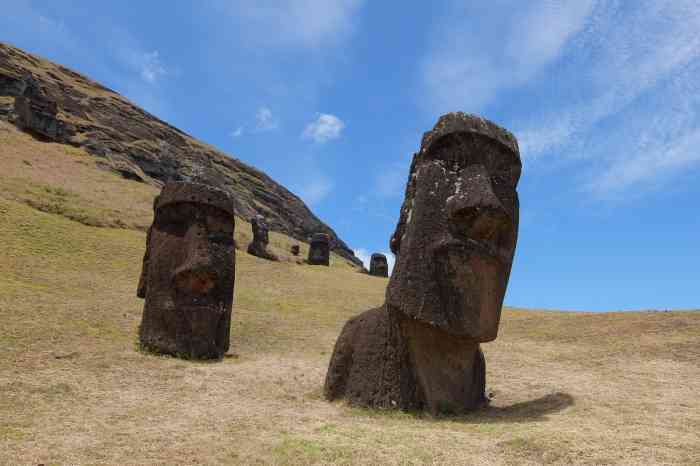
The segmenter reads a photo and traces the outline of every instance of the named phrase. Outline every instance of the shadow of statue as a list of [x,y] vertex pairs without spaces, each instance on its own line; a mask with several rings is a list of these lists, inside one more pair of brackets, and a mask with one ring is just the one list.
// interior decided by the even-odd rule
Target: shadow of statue
[[489,405],[485,406],[472,413],[461,416],[455,416],[443,415],[441,418],[459,422],[479,424],[490,423],[512,423],[541,422],[547,420],[547,415],[559,412],[574,404],[574,399],[569,393],[557,392],[535,399],[517,403],[504,407]]

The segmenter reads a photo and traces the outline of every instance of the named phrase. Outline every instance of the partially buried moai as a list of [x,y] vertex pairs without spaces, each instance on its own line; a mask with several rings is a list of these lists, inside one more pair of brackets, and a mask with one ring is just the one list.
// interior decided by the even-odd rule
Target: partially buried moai
[[388,264],[387,259],[385,255],[380,253],[373,253],[370,259],[370,263],[369,274],[373,276],[388,277]]
[[424,134],[419,152],[414,155],[398,224],[389,244],[397,260],[387,289],[385,305],[360,314],[346,323],[336,343],[327,374],[324,391],[327,399],[345,398],[353,405],[458,414],[475,409],[488,401],[485,394],[485,360],[479,344],[496,339],[504,296],[512,264],[518,233],[518,199],[516,188],[522,169],[517,142],[511,133],[480,117],[461,113],[443,115],[432,130]]
[[140,343],[143,349],[195,359],[221,358],[228,349],[235,275],[234,218],[234,201],[228,193],[206,185],[181,182],[167,183],[154,201],[154,221],[148,231],[147,244],[137,295],[145,300],[143,315],[139,331]]
[[262,258],[274,261],[278,260],[277,256],[272,253],[267,249],[269,242],[269,229],[263,217],[259,215],[251,220],[253,239],[247,248],[247,252],[252,255]]
[[308,256],[308,263],[312,265],[322,265],[329,266],[330,256],[330,238],[328,234],[322,233],[317,233],[312,236]]

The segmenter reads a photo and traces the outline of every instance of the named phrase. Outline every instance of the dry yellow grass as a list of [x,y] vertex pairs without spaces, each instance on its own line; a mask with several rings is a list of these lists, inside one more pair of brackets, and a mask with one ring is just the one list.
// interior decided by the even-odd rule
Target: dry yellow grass
[[[322,400],[321,389],[331,349],[342,324],[349,316],[382,302],[386,280],[360,274],[337,259],[333,268],[302,266],[292,262],[272,263],[238,252],[231,354],[220,363],[198,363],[142,354],[136,350],[136,332],[143,302],[134,297],[146,235],[135,229],[93,227],[73,220],[65,212],[47,213],[30,206],[22,182],[72,192],[63,209],[84,209],[101,220],[113,213],[128,226],[148,225],[153,189],[76,162],[93,160],[71,152],[51,173],[25,171],[22,160],[29,155],[0,141],[0,323],[0,465],[118,464],[524,464],[700,464],[700,331],[700,312],[664,312],[585,314],[506,309],[498,341],[485,345],[488,385],[495,395],[490,408],[458,418],[434,418],[395,412],[372,412]],[[64,147],[22,140],[20,145],[32,148],[32,167],[49,167]],[[0,126],[0,138],[25,137]],[[280,236],[273,241],[283,250],[290,241]],[[103,185],[111,197],[92,196]],[[66,178],[48,178],[63,169]],[[72,162],[77,170],[64,170]]]

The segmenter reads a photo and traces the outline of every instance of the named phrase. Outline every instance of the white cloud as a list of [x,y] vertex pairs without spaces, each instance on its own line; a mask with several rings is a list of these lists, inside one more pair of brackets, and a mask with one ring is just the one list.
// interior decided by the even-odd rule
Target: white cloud
[[[695,150],[700,129],[700,86],[697,79],[700,69],[700,7],[696,0],[582,1],[556,2],[549,1],[519,2],[503,0],[495,13],[478,3],[454,8],[451,18],[437,23],[434,46],[423,62],[422,74],[430,109],[480,111],[491,105],[506,108],[505,99],[515,89],[524,99],[512,111],[514,121],[507,123],[519,139],[522,157],[533,167],[538,160],[556,156],[558,160],[575,159],[580,162],[578,178],[586,191],[600,198],[614,197],[634,187],[655,186],[684,170],[700,166],[700,159]],[[478,22],[464,20],[468,18],[479,18]]]
[[635,2],[631,10],[622,10],[611,7],[600,8],[596,19],[579,38],[570,75],[586,69],[585,79],[576,79],[566,75],[556,78],[577,87],[569,90],[576,97],[564,102],[556,102],[556,107],[536,112],[516,130],[524,157],[534,159],[555,155],[591,159],[590,168],[584,188],[599,198],[616,198],[633,187],[656,187],[684,169],[700,165],[697,149],[700,138],[700,86],[697,79],[700,71],[700,8],[694,0],[648,1]]
[[160,59],[158,50],[150,52],[142,53],[138,60],[140,68],[140,75],[143,80],[151,84],[153,84],[167,74],[166,70]]
[[237,138],[243,135],[244,130],[243,126],[240,126],[235,129],[235,130],[231,132],[231,136],[234,138]]
[[537,114],[516,132],[520,137],[523,156],[535,157],[573,143],[598,122],[623,110],[644,94],[652,90],[670,76],[675,75],[686,66],[700,57],[700,36],[696,33],[700,25],[700,9],[693,0],[652,1],[637,2],[637,7],[620,21],[620,12],[613,8],[601,8],[596,19],[585,32],[578,42],[576,51],[580,57],[577,70],[586,69],[588,74],[583,85],[586,89],[572,100],[545,114]]
[[[365,268],[369,270],[370,266],[371,254],[367,249],[362,248],[358,248],[353,251],[356,257],[361,260]],[[391,252],[385,251],[380,253],[385,255],[387,259],[389,274],[390,275],[392,274],[395,263],[395,256]]]
[[231,11],[235,18],[239,20],[241,28],[249,42],[265,46],[324,48],[336,44],[352,31],[356,15],[365,0],[256,0],[231,2]]
[[302,139],[310,139],[317,143],[324,143],[330,140],[339,138],[345,126],[345,123],[337,117],[331,114],[320,114],[316,120],[308,124],[302,134]]
[[256,131],[260,132],[272,130],[278,128],[278,123],[273,116],[272,111],[267,107],[263,106],[257,109],[255,120],[256,120],[255,127]]
[[596,0],[575,0],[564,2],[541,0],[529,2],[512,1],[500,2],[502,7],[494,14],[493,6],[479,3],[456,4],[449,18],[437,23],[433,34],[435,40],[431,50],[422,63],[422,76],[430,108],[440,112],[464,109],[471,112],[478,111],[488,104],[501,92],[524,84],[537,75],[543,68],[561,55],[570,40],[586,26]]

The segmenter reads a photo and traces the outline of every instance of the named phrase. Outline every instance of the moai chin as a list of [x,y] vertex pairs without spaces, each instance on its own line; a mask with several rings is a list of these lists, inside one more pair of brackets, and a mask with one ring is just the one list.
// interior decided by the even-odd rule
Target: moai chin
[[234,201],[228,193],[206,185],[181,182],[167,183],[154,201],[154,221],[148,231],[147,244],[137,295],[145,300],[143,315],[139,331],[140,343],[144,349],[194,359],[206,359],[221,358],[228,349],[235,276],[234,217]]
[[461,113],[450,113],[442,116],[432,130],[424,134],[419,152],[414,155],[398,224],[389,243],[397,261],[387,288],[385,305],[356,316],[347,322],[336,343],[327,374],[324,391],[327,400],[345,398],[353,405],[458,414],[475,409],[488,401],[485,395],[485,360],[479,344],[494,340],[497,335],[502,306],[517,241],[519,204],[516,188],[522,170],[517,141],[511,133],[480,117]]
[[269,229],[262,216],[258,215],[251,220],[251,224],[253,236],[253,239],[247,248],[247,252],[252,255],[266,259],[276,261],[278,260],[277,256],[267,250],[267,247],[269,243]]
[[373,253],[370,259],[370,263],[369,274],[373,276],[388,277],[388,264],[387,259],[385,255],[380,253]]
[[330,256],[330,238],[328,234],[322,233],[317,233],[312,236],[308,257],[308,263],[312,265],[322,265],[329,266]]

